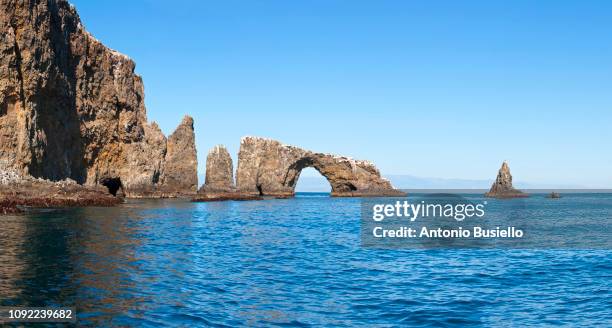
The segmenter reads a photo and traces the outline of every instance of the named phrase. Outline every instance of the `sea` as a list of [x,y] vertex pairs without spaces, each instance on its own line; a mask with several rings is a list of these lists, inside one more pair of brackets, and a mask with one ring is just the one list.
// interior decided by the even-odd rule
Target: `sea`
[[[326,193],[298,193],[296,198],[258,201],[193,203],[183,200],[128,200],[121,206],[109,208],[29,209],[24,214],[0,217],[0,306],[35,307],[76,307],[77,324],[45,324],[51,326],[131,327],[403,327],[475,326],[492,327],[556,326],[612,327],[612,251],[607,247],[469,248],[445,247],[423,248],[405,247],[381,248],[364,246],[361,234],[362,198],[332,198]],[[602,222],[600,233],[609,236],[612,219],[612,194],[564,194],[563,198],[554,200],[538,194],[523,200],[493,200],[504,213],[514,206],[533,210],[531,219],[554,224],[559,217]],[[473,201],[485,201],[478,195],[470,195]]]

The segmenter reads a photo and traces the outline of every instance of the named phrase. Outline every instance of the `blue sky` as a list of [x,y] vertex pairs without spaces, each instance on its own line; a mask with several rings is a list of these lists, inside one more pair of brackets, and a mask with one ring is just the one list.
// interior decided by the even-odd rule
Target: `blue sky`
[[144,79],[148,118],[158,122],[166,134],[172,131],[186,112],[195,117],[200,174],[204,173],[206,153],[214,144],[225,144],[232,154],[237,152],[241,135],[265,136],[317,151],[337,153],[375,162],[384,174],[405,174],[424,177],[475,179],[493,179],[503,160],[508,160],[516,180],[547,184],[559,183],[589,187],[612,187],[612,1],[332,1],[166,1],[158,0],[102,1],[73,0],[87,29],[106,45],[130,56],[137,62],[137,71]]

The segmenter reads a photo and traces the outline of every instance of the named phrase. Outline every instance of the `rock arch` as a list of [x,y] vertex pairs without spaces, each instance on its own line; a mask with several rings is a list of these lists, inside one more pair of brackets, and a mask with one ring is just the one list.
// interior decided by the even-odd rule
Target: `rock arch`
[[340,193],[354,192],[358,190],[354,183],[350,181],[350,178],[353,174],[353,169],[350,165],[342,165],[337,162],[338,159],[342,162],[342,158],[333,158],[330,160],[324,157],[332,155],[317,156],[317,154],[305,154],[304,156],[298,159],[288,167],[283,184],[285,188],[290,188],[294,192],[302,170],[306,168],[313,168],[321,174],[329,183],[332,188],[332,192],[336,195]]
[[206,182],[200,189],[193,201],[236,200],[259,199],[263,196],[285,198],[294,196],[297,182],[303,169],[311,167],[318,171],[329,182],[332,189],[331,195],[339,197],[384,196],[404,196],[404,192],[394,189],[389,181],[381,177],[377,168],[371,162],[355,160],[345,157],[313,152],[296,147],[285,145],[275,140],[253,137],[246,137],[241,140],[235,184],[234,183],[232,158],[225,147],[220,144],[211,149],[207,157],[206,170]]
[[240,192],[265,196],[284,197],[292,197],[295,193],[295,188],[301,172],[305,167],[313,167],[328,180],[332,188],[332,196],[344,197],[367,196],[395,196],[404,195],[404,193],[393,188],[389,181],[381,177],[380,173],[374,165],[367,161],[356,160],[346,157],[308,151],[297,147],[286,145],[274,140],[255,137],[246,137],[241,140],[236,178],[236,187]]

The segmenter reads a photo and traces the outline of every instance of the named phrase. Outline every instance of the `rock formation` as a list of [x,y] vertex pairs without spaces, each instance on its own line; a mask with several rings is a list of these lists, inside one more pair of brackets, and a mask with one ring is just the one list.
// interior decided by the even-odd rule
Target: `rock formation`
[[155,123],[147,123],[142,79],[134,73],[135,63],[128,57],[106,47],[87,32],[82,25],[74,7],[64,0],[22,0],[18,1],[0,0],[0,7],[0,85],[0,166],[17,172],[21,175],[39,177],[56,181],[69,178],[87,186],[108,185],[120,188],[130,197],[149,196],[156,197],[195,193],[197,184],[196,161],[193,132],[193,120],[186,118],[168,141]]
[[401,196],[406,194],[395,189],[388,180],[382,178],[378,170],[372,163],[328,154],[316,153],[296,147],[282,144],[275,140],[253,137],[244,137],[241,141],[236,178],[237,189],[242,193],[253,195],[281,197],[292,197],[295,193],[295,187],[302,170],[307,167],[313,167],[328,180],[332,188],[332,196],[343,197],[368,196]]
[[262,198],[258,195],[251,195],[239,192],[235,186],[233,172],[233,161],[227,149],[222,145],[217,145],[210,150],[206,162],[206,171],[205,184],[201,187],[193,201],[207,201],[230,200],[255,200]]
[[195,142],[194,123],[191,117],[185,116],[182,122],[178,127],[168,138],[167,145],[167,149],[163,171],[161,184],[170,191],[195,193],[198,187],[197,166],[197,159]]
[[206,166],[205,184],[202,189],[203,191],[226,192],[235,190],[233,174],[233,163],[230,155],[226,148],[222,145],[218,145],[211,149],[207,157]]
[[504,161],[498,173],[497,177],[490,190],[490,191],[485,194],[486,197],[497,198],[515,198],[528,197],[528,195],[514,188],[512,184],[512,176],[507,162]]
[[123,199],[112,196],[103,187],[87,187],[77,184],[74,180],[68,179],[61,181],[54,182],[38,178],[28,177],[23,177],[14,171],[6,170],[0,170],[0,214],[11,214],[21,212],[22,207],[50,208],[55,207],[82,206],[112,206],[121,203]]

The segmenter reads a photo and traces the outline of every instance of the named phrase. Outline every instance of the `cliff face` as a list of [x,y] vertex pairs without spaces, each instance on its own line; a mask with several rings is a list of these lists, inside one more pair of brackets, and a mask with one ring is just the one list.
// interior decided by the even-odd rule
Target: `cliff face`
[[514,198],[527,197],[528,195],[514,188],[512,182],[512,176],[507,162],[504,161],[499,171],[495,181],[492,186],[489,192],[485,194],[486,197],[501,198]]
[[170,139],[166,139],[156,124],[147,123],[142,79],[134,73],[135,65],[129,58],[104,46],[84,29],[74,8],[63,0],[0,0],[0,69],[0,167],[15,170],[21,174],[56,180],[70,178],[81,184],[96,186],[109,179],[119,180],[127,196],[152,195],[178,191],[193,193],[197,185],[196,158],[193,134],[193,122],[184,121]]
[[236,180],[236,186],[240,192],[264,196],[291,197],[295,192],[295,187],[302,169],[312,167],[321,173],[329,182],[332,188],[332,196],[346,197],[359,196],[400,196],[406,194],[393,188],[389,181],[381,177],[380,172],[372,163],[328,154],[316,153],[296,147],[282,144],[274,140],[252,137],[244,137],[241,142]]

